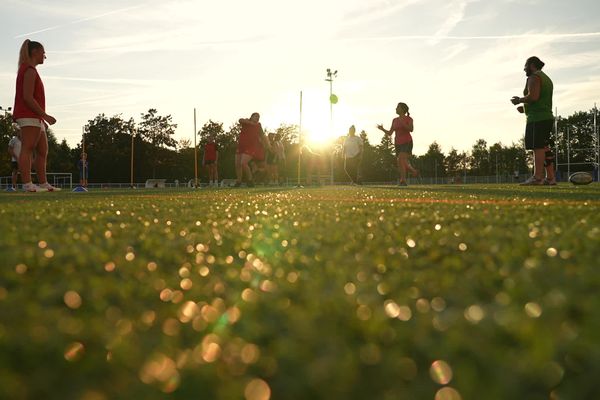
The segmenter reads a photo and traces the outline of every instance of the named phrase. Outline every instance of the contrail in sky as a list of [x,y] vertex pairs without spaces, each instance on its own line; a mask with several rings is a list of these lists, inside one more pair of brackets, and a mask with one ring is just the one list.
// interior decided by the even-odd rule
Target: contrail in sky
[[342,41],[348,40],[381,41],[408,40],[425,39],[448,40],[491,40],[514,39],[540,38],[551,39],[587,38],[589,38],[600,36],[600,32],[585,32],[583,33],[532,33],[508,35],[495,35],[473,36],[456,36],[444,35],[440,36],[434,35],[416,35],[373,37],[349,38],[341,38]]
[[31,32],[18,35],[13,38],[16,39],[45,32],[62,28],[71,25],[73,25],[93,20],[101,18],[107,16],[119,13],[124,12],[143,7],[145,5],[136,5],[138,6],[133,6],[112,11],[93,16],[80,19],[64,24],[54,26]]

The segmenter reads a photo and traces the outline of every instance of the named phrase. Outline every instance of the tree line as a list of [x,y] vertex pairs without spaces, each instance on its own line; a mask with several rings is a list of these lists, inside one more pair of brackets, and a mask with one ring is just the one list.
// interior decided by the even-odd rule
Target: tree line
[[[176,125],[171,115],[161,116],[155,108],[141,114],[140,122],[136,123],[132,118],[126,119],[121,115],[108,116],[100,114],[87,122],[85,129],[85,150],[88,156],[91,183],[126,183],[130,181],[130,167],[133,144],[134,182],[143,182],[149,178],[162,178],[171,182],[178,180],[183,183],[194,178],[194,148],[191,139],[175,140]],[[465,176],[481,176],[525,174],[530,170],[531,163],[530,154],[524,149],[522,141],[506,145],[499,142],[491,144],[479,138],[468,151],[460,151],[453,148],[445,154],[437,142],[431,143],[424,154],[414,155],[411,161],[423,177],[437,177],[443,180],[458,182]],[[579,170],[591,170],[596,157],[594,150],[598,143],[598,136],[594,132],[594,110],[577,112],[566,118],[557,118],[557,150],[559,163],[566,163],[568,154],[572,163],[571,172]],[[241,129],[237,121],[226,128],[222,122],[208,120],[198,132],[198,159],[200,180],[207,181],[206,171],[201,165],[203,147],[210,135],[216,136],[219,147],[219,172],[221,179],[235,178],[234,162],[237,139]],[[363,130],[360,135],[364,142],[364,149],[362,165],[362,180],[369,182],[395,181],[397,177],[393,141],[391,137],[384,135],[379,143],[370,143],[367,132]],[[50,129],[48,133],[49,147],[48,172],[73,172],[74,180],[78,180],[77,163],[83,150],[80,142],[73,148],[63,139],[60,143]],[[298,126],[283,124],[273,130],[266,129],[266,133],[273,132],[281,136],[287,156],[287,163],[284,174],[292,180],[296,180],[298,149]],[[0,117],[0,176],[10,175],[10,161],[7,150],[8,142],[13,135],[12,116],[8,114]],[[333,151],[334,179],[339,182],[347,181],[343,168],[343,159],[339,150],[343,137],[339,137]],[[559,166],[561,171],[566,172],[566,166]]]

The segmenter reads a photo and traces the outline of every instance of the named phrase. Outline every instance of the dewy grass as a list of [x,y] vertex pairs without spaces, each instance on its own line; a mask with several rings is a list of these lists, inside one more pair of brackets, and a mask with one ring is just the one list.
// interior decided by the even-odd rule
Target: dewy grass
[[600,374],[600,186],[529,188],[493,185],[392,188],[380,187],[273,190],[129,191],[0,195],[0,398],[21,399],[406,399],[581,399],[598,397],[597,378]]

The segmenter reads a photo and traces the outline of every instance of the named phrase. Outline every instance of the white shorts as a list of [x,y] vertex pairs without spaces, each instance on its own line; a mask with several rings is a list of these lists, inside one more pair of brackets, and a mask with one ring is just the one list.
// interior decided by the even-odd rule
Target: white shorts
[[39,119],[35,118],[21,118],[16,120],[17,125],[21,128],[26,127],[36,127],[41,128],[42,131],[45,132],[45,123]]

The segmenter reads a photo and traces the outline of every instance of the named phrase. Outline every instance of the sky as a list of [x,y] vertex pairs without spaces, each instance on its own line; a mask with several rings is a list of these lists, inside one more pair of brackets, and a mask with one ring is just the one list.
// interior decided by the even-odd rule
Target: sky
[[[24,38],[43,42],[48,58],[38,69],[46,87],[47,112],[59,120],[53,129],[59,139],[65,138],[72,147],[81,140],[82,125],[101,113],[140,120],[140,114],[155,107],[161,115],[171,114],[178,125],[176,139],[194,139],[193,111],[196,107],[198,129],[209,119],[224,122],[225,127],[257,110],[266,129],[274,129],[282,123],[299,124],[299,92],[303,92],[303,133],[317,139],[346,133],[350,124],[368,132],[371,143],[378,143],[383,135],[374,127],[379,123],[390,126],[398,102],[408,103],[414,122],[415,153],[422,154],[434,140],[445,149],[468,150],[479,137],[490,143],[516,143],[523,135],[525,119],[508,100],[522,92],[525,82],[524,61],[534,54],[546,62],[545,71],[555,83],[555,105],[562,116],[581,110],[590,110],[600,99],[600,3],[596,0],[258,0],[163,0],[159,1],[111,0],[83,2],[79,0],[0,0],[0,107],[13,106],[18,52]],[[339,99],[333,110],[333,130],[329,122],[329,84],[325,81],[327,68],[339,71],[332,88]]]

